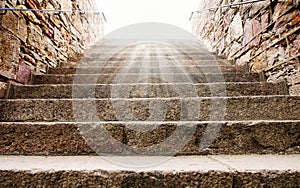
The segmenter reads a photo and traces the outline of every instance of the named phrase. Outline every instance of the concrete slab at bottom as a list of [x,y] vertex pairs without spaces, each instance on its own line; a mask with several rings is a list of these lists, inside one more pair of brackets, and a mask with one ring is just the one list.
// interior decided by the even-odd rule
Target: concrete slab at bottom
[[300,155],[245,155],[235,156],[227,155],[221,156],[193,156],[171,157],[140,157],[136,156],[126,157],[120,157],[80,156],[59,156],[51,157],[29,156],[0,156],[0,183],[1,187],[53,186],[66,187],[162,187],[255,187],[259,186],[280,187],[297,187],[300,183]]

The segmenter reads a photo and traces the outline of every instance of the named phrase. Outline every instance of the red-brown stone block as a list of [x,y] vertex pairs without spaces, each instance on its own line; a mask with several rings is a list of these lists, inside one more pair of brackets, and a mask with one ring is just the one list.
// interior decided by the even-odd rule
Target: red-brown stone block
[[29,64],[29,63],[23,60],[22,59],[18,66],[18,71],[16,76],[16,80],[21,83],[26,84],[30,81],[31,72],[34,70],[34,66],[30,65]]

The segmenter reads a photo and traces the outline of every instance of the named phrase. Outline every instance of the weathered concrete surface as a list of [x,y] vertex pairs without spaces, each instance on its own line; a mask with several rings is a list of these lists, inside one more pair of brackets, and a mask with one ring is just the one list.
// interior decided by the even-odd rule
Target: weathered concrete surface
[[242,5],[234,6],[231,8],[217,8],[210,11],[206,9],[232,3],[246,2],[241,0],[236,1],[218,0],[201,0],[198,9],[199,12],[194,14],[193,21],[193,33],[208,44],[214,52],[227,58],[235,61],[235,64],[244,65],[249,65],[252,72],[264,72],[270,82],[287,79],[290,89],[291,95],[299,95],[299,79],[294,79],[300,76],[299,61],[300,38],[299,31],[300,25],[299,6],[299,1],[265,1]]
[[[174,148],[183,140],[180,138],[172,138],[172,142],[160,146],[164,151],[156,151],[163,155],[171,155],[175,150],[177,155],[230,154],[291,154],[300,152],[300,143],[298,138],[300,129],[300,125],[299,121],[254,121],[228,122],[219,122],[221,128],[214,141],[208,148],[200,149],[200,145],[205,131],[208,127],[212,127],[217,122],[169,122],[159,123],[153,122],[143,123],[124,123],[120,122],[84,123],[67,122],[45,123],[47,122],[29,123],[13,122],[0,124],[0,154],[42,155],[94,155],[95,151],[109,155],[129,155],[126,148],[128,147],[139,148],[146,154],[154,151],[154,146],[163,142],[171,136],[176,129],[182,131],[182,135],[186,135],[190,134],[190,140],[180,148]],[[150,125],[155,128],[152,131],[140,132],[130,128],[129,126],[137,125],[141,128],[146,125]],[[112,143],[106,134],[107,131],[109,136],[119,143]],[[195,127],[191,130],[190,125]]]
[[[134,164],[139,161],[163,160],[155,157],[139,157],[111,158],[107,157],[104,159],[100,157],[26,157],[2,156],[0,166],[1,171],[0,182],[1,186],[7,187],[18,186],[58,186],[62,187],[79,186],[91,186],[110,187],[114,186],[121,187],[172,187],[175,185],[179,187],[197,187],[201,186],[208,187],[234,187],[270,185],[277,187],[297,187],[299,184],[300,159],[299,155],[281,156],[265,155],[267,156],[239,156],[199,157],[178,157],[172,158],[158,165],[147,168],[134,168]],[[132,166],[127,167],[117,166],[107,161],[121,161]],[[245,164],[252,164],[250,172]],[[250,181],[254,178],[257,181]]]

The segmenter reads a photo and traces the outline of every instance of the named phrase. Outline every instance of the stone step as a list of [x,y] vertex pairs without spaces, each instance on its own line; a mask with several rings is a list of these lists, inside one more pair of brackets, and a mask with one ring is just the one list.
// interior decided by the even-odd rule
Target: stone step
[[[134,152],[135,154],[160,155],[166,156],[173,155],[240,154],[289,154],[300,153],[300,144],[299,140],[300,124],[299,120],[289,120],[285,121],[237,121],[215,122],[148,122],[101,122],[93,123],[59,122],[39,122],[35,123],[25,122],[4,122],[0,123],[0,155],[94,155],[97,153],[101,155],[130,155]],[[212,128],[220,130],[214,134]],[[210,137],[213,134],[217,135],[214,139]],[[205,145],[206,141],[210,143]]]
[[183,56],[181,55],[187,56],[187,57],[191,55],[191,56],[208,55],[213,56],[213,54],[207,51],[196,49],[176,50],[178,49],[165,49],[147,48],[147,50],[143,49],[137,50],[131,51],[133,50],[123,51],[116,51],[113,49],[109,50],[101,49],[102,50],[96,49],[90,49],[83,55],[88,56],[105,56],[105,57],[117,55],[115,56],[126,56],[130,57],[135,56],[154,56],[152,57],[159,56]]
[[190,45],[195,44],[200,45],[204,45],[200,40],[196,39],[197,40],[183,39],[177,39],[179,40],[173,39],[172,40],[166,39],[165,40],[163,39],[158,40],[152,39],[147,40],[139,39],[117,39],[109,38],[111,39],[105,38],[100,40],[99,40],[93,45],[104,45],[119,44],[125,44],[135,42],[139,42],[141,43],[145,41],[146,42],[152,42],[150,41],[157,42],[175,44],[186,44]]
[[164,61],[169,60],[169,61],[188,60],[192,60],[196,61],[205,60],[218,60],[218,58],[216,56],[208,54],[206,55],[182,55],[164,56],[166,55],[156,56],[158,55],[153,56],[149,55],[150,56],[124,56],[116,56],[118,55],[113,56],[109,55],[105,56],[101,56],[101,54],[97,53],[93,54],[83,57],[88,60],[92,59],[95,61],[119,61],[135,61],[133,60],[141,61],[145,60],[158,61]]
[[262,74],[238,73],[210,74],[206,73],[192,74],[180,73],[172,74],[174,73],[154,74],[135,74],[117,73],[112,74],[76,74],[76,76],[71,74],[67,75],[55,75],[51,74],[45,75],[38,75],[36,74],[32,76],[31,84],[93,84],[97,83],[99,84],[122,83],[151,83],[155,82],[164,83],[208,83],[231,82],[259,82],[264,81]]
[[164,43],[165,42],[161,43],[143,42],[138,43],[134,41],[132,42],[128,42],[122,43],[116,42],[118,43],[106,43],[106,44],[101,42],[99,43],[94,44],[96,45],[91,46],[91,49],[100,49],[100,50],[104,49],[119,48],[132,48],[145,46],[148,50],[149,48],[160,49],[175,49],[182,50],[199,49],[203,50],[208,51],[207,46],[204,45],[200,43],[176,43],[168,41]]
[[186,45],[182,45],[182,46],[178,45],[172,46],[165,45],[145,44],[137,44],[131,45],[125,44],[123,45],[115,45],[93,46],[83,53],[86,54],[97,53],[104,54],[108,53],[113,54],[121,54],[125,53],[129,55],[137,53],[146,54],[186,54],[190,55],[195,54],[209,54],[211,55],[215,53],[210,52],[205,46],[189,45],[191,46]]
[[[92,157],[82,156],[77,157],[71,156],[56,157],[26,156],[0,156],[0,186],[3,187],[104,187],[175,187],[211,187],[283,187],[287,188],[298,187],[300,183],[300,155],[238,155],[222,156],[188,156],[165,158],[149,156],[141,157],[105,157],[96,156]],[[151,162],[155,165],[150,166]]]
[[93,52],[112,51],[119,52],[142,51],[142,50],[146,52],[150,51],[153,52],[160,52],[171,51],[181,53],[187,53],[191,51],[198,51],[200,54],[201,52],[210,53],[207,47],[207,46],[200,43],[194,42],[196,43],[177,43],[171,42],[169,41],[160,43],[154,42],[139,42],[131,41],[133,42],[129,42],[121,43],[120,42],[114,43],[98,43],[92,46],[91,47],[87,52]]
[[133,67],[131,66],[148,67],[170,67],[174,66],[178,67],[195,66],[214,66],[231,65],[229,61],[221,60],[175,60],[177,61],[171,60],[158,59],[154,60],[136,60],[122,61],[106,60],[104,61],[98,60],[91,58],[85,58],[80,61],[80,63],[75,63],[75,65],[71,64],[72,63],[63,64],[62,66],[67,68],[72,67],[79,67],[96,68],[107,67],[107,66],[111,67],[115,66],[117,67],[121,66],[126,67],[126,66]]
[[[265,95],[288,95],[288,91],[285,85],[285,82],[278,83],[256,82],[251,83],[245,82],[239,83],[232,83],[186,84],[172,84],[148,83],[142,84],[138,83],[132,84],[117,84],[77,85],[19,85],[11,84],[7,98],[12,99],[23,99],[30,98],[43,99],[59,98],[57,99],[68,98],[74,98],[72,92],[77,92],[76,97],[81,98],[112,98],[112,92],[116,90],[125,91],[131,90],[128,98],[165,98],[178,97],[179,95],[189,96],[190,88],[195,89],[195,95],[200,97],[219,96],[224,96],[224,91],[226,88],[226,96],[242,96]],[[180,94],[178,91],[179,88]]]
[[248,71],[247,67],[243,66],[177,66],[179,67],[174,66],[170,67],[170,66],[161,67],[155,66],[148,67],[140,66],[102,66],[104,67],[96,68],[53,68],[49,70],[49,74],[90,74],[111,73],[125,72],[128,73],[174,73],[178,72],[199,73],[203,72],[208,73],[219,73],[224,72],[222,73],[239,72],[246,72]]
[[130,47],[130,46],[125,45],[123,46],[107,46],[109,47],[102,46],[96,47],[92,47],[83,54],[84,55],[88,55],[86,56],[93,54],[98,55],[96,54],[103,55],[111,55],[109,56],[118,55],[128,55],[126,56],[139,55],[143,56],[146,55],[170,55],[174,56],[179,55],[187,55],[185,56],[194,55],[210,55],[214,56],[215,54],[208,51],[207,48],[203,47],[195,47],[191,46],[179,47],[174,47],[154,46],[150,46],[148,45],[144,47],[140,46],[134,46]]
[[188,97],[167,99],[161,98],[152,98],[126,99],[121,97],[126,95],[126,91],[114,94],[114,98],[110,99],[20,99],[0,100],[0,121],[55,121],[88,121],[131,121],[174,121],[185,120],[212,121],[263,120],[300,120],[300,96],[262,96],[240,97],[228,97],[186,98]]
[[208,47],[198,43],[189,44],[179,43],[176,44],[176,43],[151,43],[143,42],[145,43],[138,43],[133,42],[133,43],[113,44],[96,44],[91,47],[91,49],[99,50],[100,51],[104,50],[117,49],[121,50],[136,49],[151,49],[162,50],[167,50],[172,49],[181,51],[196,50],[209,52]]
[[213,53],[211,53],[202,49],[174,49],[159,49],[155,48],[139,49],[125,49],[119,48],[113,49],[115,48],[108,49],[105,48],[101,49],[95,49],[89,50],[82,54],[83,56],[92,57],[102,56],[105,57],[126,57],[130,58],[137,57],[153,57],[169,58],[184,57],[188,59],[195,57],[205,56],[216,57],[214,58],[219,58],[222,56],[218,56]]
[[180,39],[178,40],[174,39],[168,40],[170,39],[159,39],[161,40],[152,39],[146,40],[148,39],[142,40],[144,39],[121,39],[106,38],[99,40],[93,45],[111,45],[113,44],[118,45],[119,43],[122,44],[126,44],[136,42],[141,42],[139,43],[146,42],[154,42],[163,43],[178,44],[182,45],[183,44],[192,45],[194,44],[201,45],[205,46],[204,45],[201,40],[195,39],[197,40],[184,39]]

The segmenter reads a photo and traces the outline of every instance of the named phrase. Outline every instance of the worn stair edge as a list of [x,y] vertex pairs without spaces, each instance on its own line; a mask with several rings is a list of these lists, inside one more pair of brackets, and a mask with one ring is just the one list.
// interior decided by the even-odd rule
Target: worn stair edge
[[[102,60],[98,60],[90,57],[85,57],[80,60],[80,61],[76,63],[76,66],[81,67],[97,67],[105,65],[108,66],[124,66],[130,64],[132,64],[138,66],[142,64],[145,65],[155,65],[159,63],[161,64],[165,64],[181,66],[193,65],[197,66],[201,66],[222,65],[232,65],[231,63],[226,60],[217,59],[215,60],[202,60],[204,59],[198,60],[174,60],[158,59],[154,61],[155,60],[130,60],[124,61],[108,59]],[[62,67],[68,67],[68,65],[73,63],[66,63],[62,64]]]
[[[168,83],[188,83],[186,82],[195,83],[200,83],[235,82],[259,82],[264,81],[260,74],[251,74],[247,73],[239,74],[230,73],[218,74],[170,74],[123,74],[115,73],[113,74],[95,74],[97,75],[89,74],[83,75],[85,74],[71,75],[73,74],[65,75],[38,75],[36,74],[32,76],[31,84],[74,84],[109,83],[150,83],[155,82]],[[73,80],[76,75],[76,81]]]
[[204,45],[198,42],[194,43],[174,43],[171,41],[159,41],[161,45],[160,45],[157,43],[154,42],[159,42],[157,41],[150,42],[146,41],[131,41],[133,42],[120,43],[118,42],[109,44],[101,43],[97,43],[93,45],[91,49],[98,49],[96,48],[105,49],[109,49],[115,47],[121,48],[128,47],[134,47],[141,44],[141,45],[145,45],[146,44],[148,48],[163,49],[183,49],[181,50],[188,49],[201,49],[207,51],[208,51],[207,46]]
[[[216,121],[225,120],[231,121],[232,120],[288,120],[292,119],[296,120],[300,119],[300,96],[247,96],[245,97],[229,97],[177,98],[168,99],[164,98],[158,99],[145,98],[131,99],[124,98],[106,99],[18,99],[0,100],[0,121],[74,121],[74,117],[79,121],[108,121],[131,120],[135,119],[141,121],[148,120],[152,111],[149,104],[162,104],[164,111],[157,111],[151,117],[151,121],[168,121],[189,120],[196,120],[203,121],[212,120]],[[132,117],[127,115],[132,113]]]
[[[146,123],[140,122],[97,122],[93,123],[65,122],[4,122],[0,123],[0,154],[12,155],[93,155],[96,153],[108,155],[132,155],[131,149],[137,153],[156,155],[180,155],[233,154],[291,154],[300,153],[300,143],[298,137],[300,130],[300,121],[292,120],[285,121],[239,121],[217,122],[150,122]],[[199,148],[203,138],[204,132],[215,125],[219,126],[220,130],[210,146],[202,149]],[[183,141],[182,137],[171,137],[175,130],[188,138],[182,146],[177,145]],[[134,126],[147,129],[150,125],[155,129],[144,132],[133,129]]]
[[[185,60],[189,59],[193,61],[197,61],[208,60],[214,61],[218,60],[218,58],[212,55],[206,55],[200,56],[202,55],[196,56],[198,55],[192,56],[184,56],[186,55],[178,56],[147,56],[134,57],[136,58],[132,59],[129,57],[125,56],[121,57],[117,56],[109,57],[111,56],[104,57],[97,54],[93,55],[95,56],[87,56],[82,58],[81,60],[84,61],[125,61],[130,62],[139,61],[141,62],[145,61],[158,62],[171,61],[176,62],[179,60]],[[152,59],[155,58],[155,60]]]
[[129,73],[169,73],[180,72],[185,71],[189,73],[197,73],[201,72],[210,73],[217,73],[224,72],[222,73],[231,72],[246,72],[248,71],[247,67],[243,66],[213,66],[215,65],[209,66],[182,66],[178,67],[174,66],[170,67],[170,66],[161,67],[157,66],[146,67],[142,66],[130,66],[128,67],[120,65],[119,67],[117,66],[105,66],[97,68],[54,68],[50,69],[48,73],[51,74],[91,74],[108,73],[112,73],[125,71]]
[[[145,55],[145,53],[140,54],[140,56],[137,52],[134,56],[134,58],[138,60],[141,59],[141,60],[150,58],[149,59],[153,58],[171,60],[184,60],[188,59],[203,60],[216,60],[217,58],[217,56],[215,56],[209,53],[201,54],[199,53],[195,55],[182,54],[178,53],[168,54],[155,54]],[[104,54],[98,53],[92,53],[94,54],[89,54],[89,57],[94,58],[100,60],[108,58],[112,60],[117,59],[131,60],[133,58],[125,54],[124,55],[116,54],[107,54],[105,57]]]
[[128,51],[130,52],[122,51],[123,52],[114,51],[113,48],[111,50],[107,50],[103,49],[104,50],[99,51],[99,49],[90,49],[84,53],[84,55],[89,56],[97,56],[95,55],[102,56],[106,56],[106,57],[115,55],[116,56],[120,57],[121,56],[126,56],[131,57],[129,56],[146,57],[171,57],[184,56],[188,58],[190,55],[191,57],[198,56],[209,56],[207,55],[213,56],[217,56],[214,54],[210,54],[209,52],[201,51],[198,49],[188,49],[180,50],[182,49],[177,50],[171,49],[165,48],[167,49],[161,49],[165,51],[159,51],[158,52],[156,48],[147,48],[147,49],[150,53],[145,52],[145,50],[143,49],[139,51]]
[[28,186],[48,186],[52,187],[69,186],[77,186],[88,187],[92,186],[119,187],[174,187],[174,185],[185,187],[254,187],[266,186],[275,187],[297,187],[300,183],[300,159],[299,155],[277,156],[270,155],[260,156],[239,156],[199,157],[178,157],[172,158],[164,163],[148,168],[137,169],[135,168],[117,166],[108,161],[117,160],[130,162],[154,160],[153,157],[134,157],[119,159],[113,158],[89,157],[30,157],[0,156],[0,185],[3,187]]
[[84,74],[90,74],[107,73],[122,72],[120,71],[125,70],[129,73],[140,73],[144,72],[159,73],[172,73],[182,71],[186,71],[190,73],[209,72],[211,73],[216,72],[216,73],[221,72],[247,72],[247,67],[243,66],[224,65],[216,66],[215,65],[209,66],[182,66],[178,67],[174,66],[151,66],[147,67],[141,66],[128,66],[128,67],[120,65],[121,66],[106,66],[95,68],[97,67],[91,68],[53,68],[49,70],[49,74],[77,74],[75,73]]
[[221,65],[234,66],[233,64],[227,61],[215,60],[198,61],[192,60],[194,61],[188,60],[184,60],[170,61],[166,60],[162,61],[152,61],[146,60],[140,61],[134,60],[136,61],[111,61],[113,60],[107,61],[109,60],[102,61],[98,61],[91,58],[85,58],[87,59],[83,59],[78,62],[76,62],[62,63],[60,67],[65,68],[75,68],[73,67],[82,68],[97,68],[101,67],[106,66],[114,67],[127,66],[130,64],[135,66],[139,66],[144,65],[144,66],[149,65],[157,66],[159,64],[167,64],[171,66],[200,66],[216,66]]
[[[101,84],[91,85],[87,84],[75,85],[51,85],[53,84],[45,85],[21,85],[11,84],[7,97],[10,99],[26,99],[33,98],[37,99],[66,98],[108,98],[112,97],[112,91],[116,89],[125,91],[130,89],[130,93],[129,98],[157,98],[155,97],[163,98],[178,97],[179,93],[175,89],[181,89],[181,93],[185,93],[186,97],[190,93],[189,89],[193,88],[197,96],[202,97],[217,96],[224,96],[224,89],[226,89],[226,96],[242,96],[265,95],[288,95],[288,90],[285,86],[285,82],[276,83],[258,82],[243,82],[231,83],[214,83],[192,84],[178,84],[146,83],[124,84]],[[73,92],[77,92],[79,94],[73,95]],[[219,91],[216,90],[220,87]]]
[[[156,52],[164,51],[165,50],[173,51],[178,51],[182,53],[187,53],[191,51],[205,52],[208,54],[213,54],[215,53],[211,53],[206,46],[197,45],[177,44],[169,46],[167,46],[171,44],[162,45],[158,46],[159,45],[154,46],[150,44],[150,45],[145,44],[147,45],[146,48],[148,51],[152,51],[156,50]],[[118,45],[120,44],[112,45],[99,45],[91,46],[89,50],[90,51],[88,51],[84,53],[95,52],[100,52],[105,51],[112,52],[110,51],[121,52],[128,52],[136,50],[137,51],[142,51],[143,49],[139,48],[142,46],[138,44],[130,43],[132,44],[124,44]],[[142,44],[143,45],[145,46],[146,45]]]
[[208,51],[207,46],[206,46],[198,41],[199,42],[187,43],[181,42],[179,43],[175,43],[171,41],[162,41],[161,40],[162,44],[168,44],[166,45],[155,45],[155,43],[153,43],[155,46],[152,45],[151,42],[143,41],[139,41],[123,42],[125,43],[121,42],[120,41],[108,44],[109,43],[103,43],[102,41],[98,41],[96,44],[92,45],[91,49],[97,49],[97,48],[101,49],[105,49],[109,50],[111,48],[115,47],[122,48],[130,46],[142,44],[142,45],[146,44],[148,48],[163,49],[201,49],[207,51]]
[[[199,41],[188,42],[184,42],[180,41],[181,42],[176,42],[168,40],[164,41],[165,40],[147,41],[135,40],[125,41],[121,41],[119,40],[115,42],[107,42],[100,40],[92,46],[93,48],[91,49],[99,48],[103,47],[101,48],[118,47],[122,46],[120,47],[136,44],[147,44],[151,45],[153,44],[157,46],[159,48],[171,48],[168,46],[164,47],[164,45],[158,45],[161,44],[167,44],[172,45],[179,48],[186,48],[190,47],[191,49],[195,47],[202,47],[206,49],[207,49],[207,47]],[[160,43],[157,43],[158,42]]]

